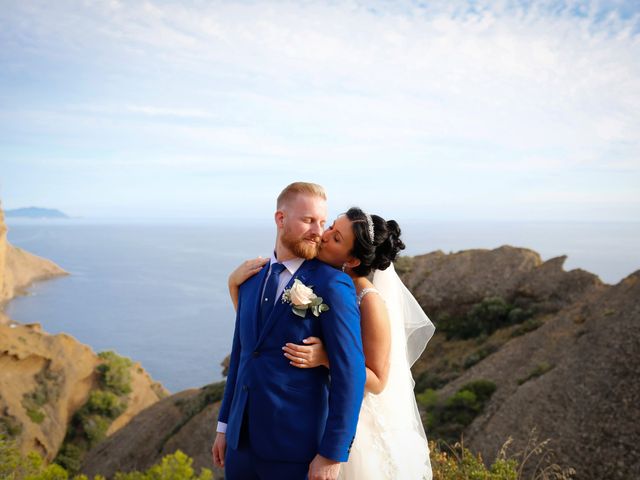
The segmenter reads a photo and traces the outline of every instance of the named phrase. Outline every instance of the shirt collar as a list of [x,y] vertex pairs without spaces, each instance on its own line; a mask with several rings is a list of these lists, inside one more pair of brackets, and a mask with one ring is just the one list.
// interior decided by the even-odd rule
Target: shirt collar
[[[304,258],[296,257],[286,261],[281,262],[290,273],[292,275],[294,275],[300,267],[305,260]],[[279,263],[273,252],[270,261],[270,265],[274,263]]]

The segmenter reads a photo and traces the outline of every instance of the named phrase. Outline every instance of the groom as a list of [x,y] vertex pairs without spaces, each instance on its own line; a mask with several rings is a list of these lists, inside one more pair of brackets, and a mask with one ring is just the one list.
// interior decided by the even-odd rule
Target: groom
[[[313,183],[296,182],[286,187],[278,197],[275,218],[277,233],[274,255],[258,274],[248,279],[240,287],[234,336],[229,371],[218,419],[217,435],[212,449],[215,463],[225,467],[225,480],[301,480],[336,479],[341,463],[347,460],[353,440],[364,391],[365,369],[361,338],[359,313],[353,283],[347,275],[315,259],[327,215],[326,196],[322,187]],[[298,343],[310,336],[320,337],[325,344],[331,367],[330,371],[323,367],[301,369],[291,366],[283,354],[282,347],[286,342]],[[328,308],[294,310],[292,305],[303,306],[316,294]],[[283,292],[288,290],[287,301],[283,300]],[[302,288],[299,282],[313,291]]]

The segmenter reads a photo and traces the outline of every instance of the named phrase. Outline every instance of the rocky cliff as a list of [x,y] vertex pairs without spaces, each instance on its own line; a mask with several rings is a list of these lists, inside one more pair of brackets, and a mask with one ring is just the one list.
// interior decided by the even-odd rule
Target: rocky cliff
[[467,446],[493,459],[508,436],[513,438],[513,449],[523,449],[533,428],[543,438],[551,438],[550,446],[555,452],[558,463],[575,467],[579,479],[614,479],[640,478],[640,385],[637,381],[640,376],[640,278],[640,269],[610,288],[591,292],[577,302],[568,305],[549,318],[539,329],[511,340],[495,353],[471,368],[438,392],[444,396],[450,395],[467,382],[476,379],[491,380],[498,387],[484,411],[465,431]]
[[640,383],[640,368],[637,361],[640,356],[640,269],[614,285],[603,284],[597,276],[582,270],[563,271],[564,256],[542,261],[537,253],[527,249],[504,246],[494,250],[470,250],[449,254],[434,252],[405,262],[404,280],[436,325],[446,326],[451,318],[470,318],[469,312],[487,298],[503,298],[507,304],[527,309],[532,316],[526,329],[519,325],[506,325],[494,332],[467,339],[448,339],[439,331],[414,369],[416,378],[427,377],[433,383],[433,372],[443,375],[434,387],[439,398],[450,398],[465,385],[477,380],[489,380],[497,387],[484,409],[463,431],[466,445],[488,460],[495,458],[503,443],[511,436],[513,452],[524,449],[534,427],[540,439],[551,439],[549,444],[559,465],[575,467],[579,479],[640,478]]
[[[121,362],[126,371],[117,373],[128,381],[126,392],[120,392],[118,408],[111,408],[109,422],[98,416],[94,409],[117,397],[105,392],[104,371],[108,361],[68,334],[51,335],[43,331],[40,324],[21,325],[0,313],[0,429],[15,439],[22,452],[38,451],[48,462],[55,458],[66,437],[70,437],[71,419],[93,398],[93,403],[84,418],[106,428],[103,433],[98,427],[93,434],[112,434],[124,426],[139,412],[170,393],[151,378],[139,363]],[[7,229],[0,209],[0,300],[5,303],[18,294],[24,293],[26,287],[34,281],[66,274],[64,270],[48,260],[36,256],[9,244],[6,237]]]
[[[34,450],[50,461],[55,457],[65,437],[72,417],[87,401],[91,393],[99,388],[99,375],[96,368],[104,362],[90,348],[67,334],[50,335],[42,330],[39,324],[16,325],[0,325],[0,421],[16,439],[23,453]],[[131,381],[132,391],[128,397],[127,407],[110,426],[107,434],[117,431],[139,412],[168,394],[166,390],[151,379],[138,363],[131,366]]]

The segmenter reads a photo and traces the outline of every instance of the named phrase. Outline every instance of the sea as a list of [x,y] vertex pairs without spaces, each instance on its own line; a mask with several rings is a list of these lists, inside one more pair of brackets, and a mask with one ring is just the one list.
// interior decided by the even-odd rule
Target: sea
[[[222,379],[221,362],[230,351],[235,317],[227,288],[227,276],[243,259],[270,255],[274,244],[275,228],[268,222],[250,222],[238,224],[215,220],[166,221],[67,219],[28,220],[7,218],[8,239],[11,244],[53,261],[71,274],[32,284],[27,295],[16,297],[5,306],[5,314],[19,323],[38,323],[50,334],[68,333],[97,352],[112,350],[141,364],[153,378],[173,393],[190,388],[197,388]],[[596,274],[606,283],[614,284],[640,268],[640,222],[623,222],[407,221],[401,223],[407,255],[425,254],[439,249],[447,253],[476,248],[492,249],[505,245],[532,249],[540,254],[543,260],[566,254],[565,270],[580,268]]]

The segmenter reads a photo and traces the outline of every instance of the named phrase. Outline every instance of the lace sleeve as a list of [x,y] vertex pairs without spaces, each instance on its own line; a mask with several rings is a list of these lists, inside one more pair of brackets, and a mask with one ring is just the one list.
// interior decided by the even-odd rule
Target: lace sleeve
[[378,290],[375,288],[364,288],[360,293],[357,298],[357,302],[359,307],[361,303],[361,302],[365,295],[369,293],[374,293],[379,294]]

